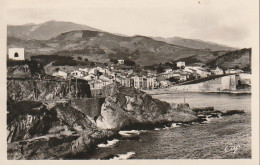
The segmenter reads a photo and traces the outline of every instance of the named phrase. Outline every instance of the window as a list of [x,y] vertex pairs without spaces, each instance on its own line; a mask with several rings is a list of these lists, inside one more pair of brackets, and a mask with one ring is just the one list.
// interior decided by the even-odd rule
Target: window
[[16,52],[15,51],[14,57],[19,57],[19,54]]

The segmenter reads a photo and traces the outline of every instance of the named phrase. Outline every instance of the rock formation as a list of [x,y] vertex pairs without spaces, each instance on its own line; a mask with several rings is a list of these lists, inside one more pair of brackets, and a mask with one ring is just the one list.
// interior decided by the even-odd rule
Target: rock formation
[[102,142],[115,135],[115,132],[104,130],[97,128],[94,122],[81,112],[64,103],[62,104],[56,104],[52,109],[47,109],[45,105],[40,102],[24,101],[23,102],[9,103],[8,108],[8,128],[7,126],[8,135],[7,139],[8,143],[8,159],[66,159],[81,153],[86,153],[94,149],[94,148],[98,143]]
[[147,126],[152,126],[169,122],[188,122],[195,121],[197,118],[189,108],[185,110],[181,107],[173,107],[168,103],[155,99],[154,99],[149,95],[139,90],[132,88],[125,87],[113,84],[104,92],[107,97],[101,109],[101,115],[96,122],[98,127],[105,129],[112,129],[114,130],[135,128],[137,127],[141,128]]

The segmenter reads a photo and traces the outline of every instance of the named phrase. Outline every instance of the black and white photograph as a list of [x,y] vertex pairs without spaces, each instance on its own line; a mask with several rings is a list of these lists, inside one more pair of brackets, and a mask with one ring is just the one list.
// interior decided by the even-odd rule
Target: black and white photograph
[[96,0],[52,1],[12,0],[4,2],[4,34],[0,37],[7,41],[2,45],[4,52],[1,57],[4,83],[0,83],[6,92],[1,91],[3,103],[1,115],[5,122],[2,126],[3,137],[6,148],[1,149],[6,154],[5,161],[20,160],[80,160],[86,163],[91,160],[192,160],[211,160],[224,160],[231,159],[238,162],[248,161],[248,164],[259,164],[259,152],[259,83],[259,13],[257,0],[164,0],[160,1],[152,0]]

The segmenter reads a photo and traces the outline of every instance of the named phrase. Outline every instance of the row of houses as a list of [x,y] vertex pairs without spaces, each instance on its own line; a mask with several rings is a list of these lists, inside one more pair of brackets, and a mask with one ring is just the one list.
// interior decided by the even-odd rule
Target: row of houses
[[134,87],[138,89],[153,89],[159,86],[159,84],[156,78],[157,77],[149,76],[141,76],[133,75],[135,76],[123,77],[118,77],[117,76],[116,81],[119,83],[124,86],[129,87]]
[[240,70],[231,69],[225,72],[217,66],[216,69],[208,70],[202,67],[198,66],[186,66],[181,69],[175,70],[169,69],[165,69],[165,71],[159,75],[153,72],[149,72],[145,75],[141,74],[136,74],[132,69],[126,70],[115,70],[111,68],[104,68],[100,67],[90,68],[80,68],[71,72],[72,73],[66,73],[62,71],[53,72],[53,76],[64,77],[62,78],[66,79],[70,77],[73,77],[85,80],[89,83],[92,89],[101,89],[106,86],[114,82],[118,82],[120,84],[124,86],[130,87],[134,87],[138,89],[149,89],[169,87],[173,83],[168,80],[171,78],[173,78],[179,82],[187,81],[193,79],[202,78],[214,75],[221,75],[225,73],[237,73],[242,71]]
[[134,87],[140,89],[152,89],[158,87],[160,84],[154,75],[150,74],[146,76],[142,75],[138,75],[133,72],[133,70],[126,70],[128,71],[122,70],[113,70],[106,68],[97,67],[95,68],[90,68],[92,69],[84,68],[85,69],[81,68],[70,73],[67,73],[62,71],[58,71],[53,73],[53,76],[61,77],[65,79],[70,78],[68,77],[73,77],[85,80],[90,84],[92,90],[93,89],[102,89],[102,87],[106,86],[114,82],[118,82],[120,84],[124,86],[130,87]]
[[218,67],[217,67],[214,69],[209,70],[205,68],[198,66],[186,66],[185,68],[176,70],[169,69],[165,69],[165,73],[164,71],[161,75],[168,79],[172,77],[179,80],[179,82],[183,82],[188,80],[192,78],[192,79],[203,78],[215,75],[219,75],[237,73],[242,73],[243,71],[239,69],[231,69],[225,70],[225,71]]

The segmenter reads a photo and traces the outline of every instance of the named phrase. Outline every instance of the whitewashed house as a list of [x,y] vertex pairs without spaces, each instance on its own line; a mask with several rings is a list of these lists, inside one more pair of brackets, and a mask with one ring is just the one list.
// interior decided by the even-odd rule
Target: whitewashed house
[[211,75],[211,73],[204,69],[202,69],[198,68],[196,71],[199,76],[203,78],[207,77]]
[[54,72],[52,75],[56,77],[61,77],[65,79],[67,78],[67,73],[62,71],[56,71],[58,72]]
[[243,73],[243,71],[239,69],[228,69],[224,72],[227,74],[232,74],[239,73]]
[[89,69],[87,68],[79,68],[79,71],[83,73],[84,74],[88,74]]
[[224,71],[217,66],[216,69],[210,71],[215,75],[220,75],[224,74]]
[[160,82],[160,86],[165,88],[169,87],[171,83],[170,82],[170,81],[165,80],[161,80]]
[[90,81],[94,79],[95,77],[95,75],[91,74],[88,75],[83,77],[83,79],[88,80],[86,81]]
[[165,73],[169,73],[172,72],[172,69],[165,69]]
[[156,80],[156,77],[152,77],[148,76],[147,79],[147,88],[150,89],[154,89]]
[[176,63],[178,68],[185,67],[185,62],[180,61]]
[[80,78],[84,76],[82,72],[77,70],[76,70],[72,72],[71,73],[71,74],[73,77]]

